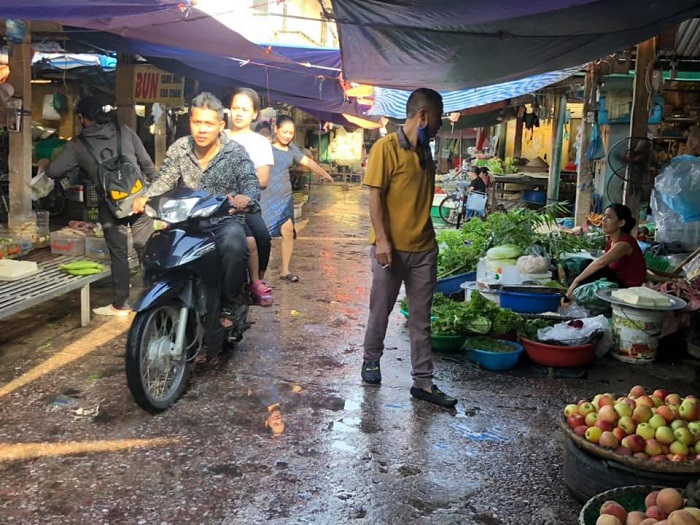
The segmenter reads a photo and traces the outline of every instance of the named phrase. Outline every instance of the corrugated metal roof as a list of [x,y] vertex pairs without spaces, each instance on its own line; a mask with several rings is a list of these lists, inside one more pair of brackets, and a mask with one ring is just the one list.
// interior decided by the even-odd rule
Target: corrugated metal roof
[[700,57],[700,18],[693,18],[680,23],[676,38],[676,51],[680,58],[691,58]]

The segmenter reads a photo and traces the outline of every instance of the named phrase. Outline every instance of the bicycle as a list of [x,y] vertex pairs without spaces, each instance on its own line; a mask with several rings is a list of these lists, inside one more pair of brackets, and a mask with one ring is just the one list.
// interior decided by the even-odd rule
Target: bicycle
[[475,215],[485,216],[486,208],[487,194],[478,192],[469,192],[470,182],[457,182],[457,188],[454,193],[445,197],[440,204],[438,209],[440,217],[445,223],[458,229],[464,220],[468,220]]

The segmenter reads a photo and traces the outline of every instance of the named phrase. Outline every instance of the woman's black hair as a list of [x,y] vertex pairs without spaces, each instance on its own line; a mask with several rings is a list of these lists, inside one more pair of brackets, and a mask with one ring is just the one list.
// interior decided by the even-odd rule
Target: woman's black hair
[[276,127],[280,127],[282,125],[287,122],[291,122],[294,126],[295,125],[294,121],[291,116],[286,115],[282,115],[276,118]]
[[77,103],[75,109],[76,114],[81,115],[99,125],[114,121],[114,108],[105,102],[102,98],[94,96],[87,96],[81,98]]
[[251,100],[253,107],[253,111],[257,114],[259,113],[261,104],[261,99],[259,95],[255,90],[248,88],[236,88],[231,95],[229,101],[229,107],[231,107],[233,103],[233,99],[238,95],[243,95],[247,97]]
[[478,172],[479,174],[483,174],[488,175],[489,173],[489,169],[486,167],[480,167]]
[[624,233],[629,234],[636,225],[636,219],[632,215],[630,208],[620,203],[613,203],[606,208],[612,209],[619,220],[624,220],[625,224],[620,228]]
[[272,131],[270,123],[266,121],[263,121],[258,123],[255,127],[255,132],[260,133],[261,130],[266,129],[270,131],[271,132]]

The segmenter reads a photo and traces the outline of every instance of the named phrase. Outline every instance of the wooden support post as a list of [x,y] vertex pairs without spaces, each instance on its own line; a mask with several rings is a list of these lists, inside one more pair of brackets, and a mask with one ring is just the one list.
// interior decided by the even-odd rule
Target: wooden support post
[[497,156],[505,161],[506,153],[507,128],[507,123],[508,122],[504,121],[499,124],[498,137],[498,147]]
[[159,170],[165,157],[167,149],[167,143],[166,106],[160,105],[162,113],[159,119],[155,123],[154,150],[154,163],[157,171]]
[[[649,68],[655,60],[656,50],[655,37],[637,45],[633,95],[633,101],[630,124],[630,137],[643,139],[647,137],[649,113],[649,107],[648,103],[651,95],[647,88],[647,73]],[[642,198],[650,193],[650,174],[647,169],[641,176],[638,170],[633,170],[631,165],[628,165],[626,171],[627,180],[624,184],[624,204],[628,206],[632,212],[633,217],[638,219]]]
[[137,122],[135,110],[134,93],[134,74],[133,55],[119,52],[116,71],[116,98],[115,103],[117,107],[117,114],[120,123],[125,125],[136,131]]
[[518,158],[522,157],[522,150],[523,128],[523,117],[518,116],[516,120],[515,134],[514,139],[514,157]]
[[[31,63],[33,52],[31,44],[31,26],[27,21],[27,30],[23,42],[19,44],[10,43],[9,54],[11,67],[8,82],[14,87],[15,97],[21,99],[23,104],[21,114],[20,132],[9,132],[9,156],[8,160],[9,176],[9,199],[10,211],[8,219],[8,226],[11,231],[22,228],[26,228],[25,223],[33,220],[32,201],[32,192],[28,184],[32,176],[32,155],[31,112],[32,104],[31,81]],[[8,109],[8,114],[16,110]]]
[[549,204],[556,202],[559,200],[561,162],[563,139],[565,121],[567,106],[567,99],[566,95],[562,95],[555,100],[552,133],[552,152],[550,161],[547,194],[547,200]]
[[591,210],[594,175],[594,161],[587,159],[585,155],[589,145],[593,127],[596,119],[595,114],[597,107],[597,95],[600,71],[598,66],[593,64],[588,67],[585,78],[584,89],[584,102],[582,120],[583,132],[579,152],[580,157],[578,167],[575,212],[575,224],[582,227],[587,217]]

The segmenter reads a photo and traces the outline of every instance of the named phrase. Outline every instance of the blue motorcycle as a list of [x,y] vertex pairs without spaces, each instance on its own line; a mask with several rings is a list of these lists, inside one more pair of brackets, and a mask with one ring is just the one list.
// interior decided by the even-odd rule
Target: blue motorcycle
[[126,354],[126,371],[128,386],[136,403],[145,410],[154,414],[164,411],[178,400],[184,392],[195,361],[201,354],[209,360],[234,347],[249,327],[248,320],[249,298],[243,289],[240,295],[240,301],[233,306],[232,326],[225,328],[220,323],[221,301],[221,278],[220,263],[213,234],[206,229],[212,220],[228,220],[230,207],[227,198],[185,188],[177,188],[150,199],[145,212],[153,218],[167,224],[166,228],[155,231],[145,246],[143,261],[146,289],[132,308],[136,313],[128,334]]

